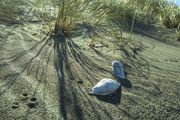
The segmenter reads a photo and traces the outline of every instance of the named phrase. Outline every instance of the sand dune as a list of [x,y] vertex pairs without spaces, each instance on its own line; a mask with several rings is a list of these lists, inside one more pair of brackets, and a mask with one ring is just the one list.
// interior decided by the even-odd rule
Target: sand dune
[[[142,30],[144,34],[133,34],[133,38],[141,44],[141,48],[134,53],[128,49],[114,51],[112,50],[113,44],[110,40],[105,42],[109,43],[109,47],[91,49],[87,46],[80,43],[84,42],[82,36],[75,37],[71,39],[67,39],[54,47],[53,40],[48,38],[41,30],[40,24],[31,23],[27,23],[23,25],[11,25],[13,26],[0,25],[0,109],[0,120],[46,120],[44,119],[51,120],[63,119],[72,120],[101,120],[150,119],[170,119],[178,120],[180,117],[179,110],[180,112],[180,96],[179,92],[180,88],[180,43],[166,39],[171,43],[160,42],[156,33],[152,39],[150,36],[146,35],[147,31]],[[114,60],[122,60],[125,64],[125,69],[128,74],[127,76],[132,86],[131,88],[127,88],[127,84],[124,83],[119,93],[113,96],[97,97],[88,95],[89,88],[96,84],[101,79],[106,77],[114,79],[111,73],[111,62]],[[89,40],[88,36],[85,40]],[[83,82],[81,85],[79,81]]]

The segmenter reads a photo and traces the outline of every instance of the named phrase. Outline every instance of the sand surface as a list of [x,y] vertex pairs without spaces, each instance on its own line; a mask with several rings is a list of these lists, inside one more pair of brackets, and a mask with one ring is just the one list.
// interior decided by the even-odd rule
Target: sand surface
[[[53,45],[53,40],[48,38],[41,29],[41,24],[28,22],[28,23],[21,25],[17,24],[13,25],[8,25],[0,24],[0,120],[66,120],[132,120],[138,119],[141,120],[179,120],[180,118],[180,60],[180,43],[170,39],[168,36],[162,39],[162,35],[167,35],[167,32],[164,33],[153,30],[145,30],[139,29],[133,34],[133,38],[138,44],[134,52],[125,47],[125,49],[120,49],[109,39],[104,39],[103,42],[109,46],[91,49],[87,44],[90,40],[89,38],[78,35],[64,41],[57,45]],[[111,73],[111,64],[113,60],[119,60],[123,61],[128,80],[122,85],[121,89],[115,95],[103,97],[90,96],[88,93],[89,89],[101,79],[105,77],[115,79]]]

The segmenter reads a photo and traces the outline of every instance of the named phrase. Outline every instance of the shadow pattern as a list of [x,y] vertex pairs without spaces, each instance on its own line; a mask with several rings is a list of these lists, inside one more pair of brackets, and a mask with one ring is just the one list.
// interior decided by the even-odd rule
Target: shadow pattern
[[[150,67],[152,67],[156,69],[161,70],[161,69],[156,66],[150,65],[152,64],[148,61],[147,61],[145,57],[141,54],[140,53],[143,49],[143,46],[140,46],[141,48],[132,49],[119,46],[119,50],[121,51],[123,58],[125,70],[127,70],[126,72],[130,73],[134,76],[136,76],[143,77],[149,81],[154,88],[154,89],[158,91],[159,95],[160,94],[162,93],[159,87],[151,80],[149,78],[151,75],[151,71]],[[125,80],[119,80],[124,87],[129,88],[133,87],[133,85],[131,83],[128,79],[123,79]]]
[[[80,49],[80,47],[75,44],[70,38],[65,38],[61,31],[55,35],[54,40],[55,43],[54,48],[55,56],[54,61],[55,59],[54,64],[56,71],[58,75],[59,87],[59,110],[62,118],[66,120],[71,119],[84,120],[86,115],[84,113],[86,107],[86,109],[90,108],[90,110],[99,120],[102,117],[97,109],[98,109],[105,113],[105,115],[109,116],[110,120],[112,117],[106,109],[99,109],[99,107],[103,107],[98,103],[92,103],[92,100],[89,99],[89,95],[88,97],[85,92],[89,90],[86,89],[79,85],[76,88],[73,83],[75,81],[81,80],[82,76],[92,85],[98,81],[99,80],[97,74],[102,73],[109,73],[110,71],[104,68],[98,64],[96,63]],[[115,104],[121,103],[120,102],[120,93],[119,93],[114,97],[109,97],[105,101],[105,98],[100,98],[103,102],[103,100],[108,103]],[[81,105],[83,100],[83,98],[84,98],[86,102],[84,103],[88,104],[87,107]],[[81,91],[80,93],[76,91]],[[82,95],[79,94],[81,93]],[[84,97],[81,96],[83,95]],[[91,112],[86,112],[89,113]]]
[[[52,53],[53,49],[54,48],[50,45],[47,44],[49,43],[51,38],[47,35],[41,40],[42,41],[36,42],[28,49],[27,50],[23,50],[9,57],[1,58],[0,61],[0,77],[2,85],[0,85],[0,98],[12,87],[13,87],[14,84],[18,83],[23,83],[28,84],[25,82],[28,82],[24,79],[24,75],[25,76],[31,75],[36,81],[37,85],[33,86],[36,87],[33,89],[28,86],[21,86],[22,88],[25,87],[28,89],[32,90],[31,96],[32,98],[36,96],[38,90],[42,82],[45,86],[47,83],[48,69]],[[26,112],[17,119],[29,119],[30,109],[32,108],[28,108]],[[44,92],[43,95],[45,95]],[[25,91],[20,91],[23,92]],[[46,115],[45,113],[44,116]]]

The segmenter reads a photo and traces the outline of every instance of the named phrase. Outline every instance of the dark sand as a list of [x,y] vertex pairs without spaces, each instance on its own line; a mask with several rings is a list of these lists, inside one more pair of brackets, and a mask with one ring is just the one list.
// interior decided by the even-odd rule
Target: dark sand
[[[88,37],[83,38],[81,35],[77,35],[60,43],[54,47],[53,40],[51,39],[43,39],[46,37],[41,30],[41,24],[28,22],[23,25],[11,25],[11,26],[0,24],[0,120],[65,120],[132,120],[158,120],[180,120],[180,114],[180,44],[170,37],[170,31],[162,28],[158,30],[154,29],[137,29],[132,38],[137,42],[137,46],[133,51],[126,47],[124,49],[114,44],[110,38],[104,38],[99,40],[108,45],[101,48],[95,48],[93,49],[87,46],[90,40]],[[115,79],[111,74],[111,62],[114,60],[120,60],[124,62],[128,80],[122,86],[121,90],[119,90],[117,94],[105,97],[97,97],[88,95],[89,88],[96,84],[101,79],[105,77]]]

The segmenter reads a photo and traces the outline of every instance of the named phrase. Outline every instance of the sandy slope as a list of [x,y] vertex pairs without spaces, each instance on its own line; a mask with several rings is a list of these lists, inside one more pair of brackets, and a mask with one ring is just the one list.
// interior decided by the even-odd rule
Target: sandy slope
[[[86,46],[82,46],[81,42],[88,41],[88,37],[84,39],[80,36],[72,39],[68,39],[55,46],[52,44],[52,40],[49,39],[41,32],[39,24],[34,24],[28,23],[24,25],[14,25],[12,26],[0,25],[0,109],[0,120],[55,120],[59,119],[76,120],[102,120],[124,120],[147,119],[178,120],[180,117],[180,96],[179,92],[180,88],[180,44],[175,42],[164,42],[160,41],[157,35],[153,34],[150,37],[147,31],[143,30],[141,34],[134,34],[133,38],[140,43],[142,43],[141,47],[133,51],[136,52],[122,50],[113,52],[112,48],[114,47],[111,41],[107,41],[108,47],[91,49]],[[125,61],[125,68],[128,74],[128,78],[132,85],[130,89],[130,84],[126,81],[116,95],[104,97],[89,96],[88,91],[95,83],[104,77],[113,78],[111,74],[111,63],[115,59]],[[80,79],[84,82],[81,84],[77,83]],[[81,47],[77,46],[76,44],[81,45]],[[34,100],[35,104],[31,104]]]

